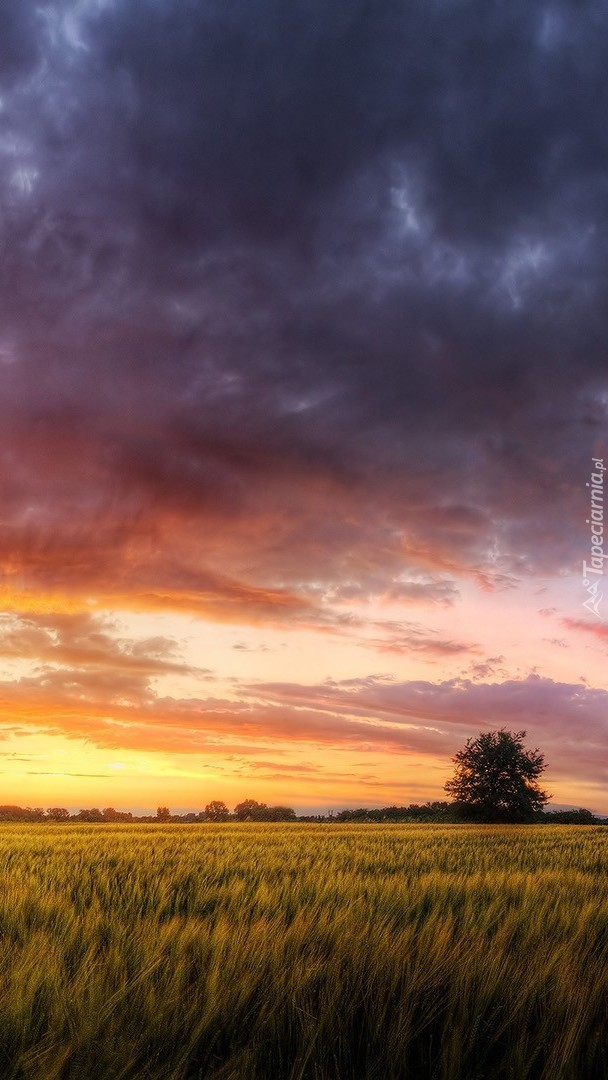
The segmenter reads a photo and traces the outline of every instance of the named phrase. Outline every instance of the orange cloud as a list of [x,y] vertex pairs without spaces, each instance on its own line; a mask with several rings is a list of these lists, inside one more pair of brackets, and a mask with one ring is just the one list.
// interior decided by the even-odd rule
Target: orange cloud
[[568,629],[595,637],[599,641],[608,643],[608,626],[600,622],[591,622],[583,619],[561,618],[561,624]]

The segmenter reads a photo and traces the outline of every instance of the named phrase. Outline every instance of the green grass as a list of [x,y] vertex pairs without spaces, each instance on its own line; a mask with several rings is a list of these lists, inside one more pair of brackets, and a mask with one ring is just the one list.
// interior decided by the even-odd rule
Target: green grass
[[0,1077],[24,1080],[208,1080],[598,1080],[608,1077],[608,829],[597,827],[364,826],[231,824],[216,826],[3,826],[0,830]]

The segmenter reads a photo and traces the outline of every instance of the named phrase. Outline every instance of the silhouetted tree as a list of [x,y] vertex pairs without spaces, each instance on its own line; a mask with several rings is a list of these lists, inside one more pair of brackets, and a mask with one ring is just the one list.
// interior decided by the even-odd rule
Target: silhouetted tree
[[63,807],[55,807],[47,809],[47,819],[56,822],[63,822],[69,820],[70,816],[69,811]]
[[502,730],[482,733],[474,739],[468,739],[465,748],[458,752],[453,759],[456,766],[454,777],[445,784],[445,791],[456,800],[458,811],[465,818],[481,822],[531,822],[550,797],[538,787],[537,781],[546,767],[543,756],[537,748],[533,751],[524,749],[525,731],[512,732]]
[[93,823],[104,822],[103,814],[101,810],[97,808],[93,808],[89,809],[81,809],[78,814],[74,816],[74,821]]
[[552,824],[576,824],[587,825],[600,823],[600,819],[595,816],[590,810],[583,808],[573,810],[549,811],[542,814],[539,818],[542,822]]
[[204,815],[206,820],[216,822],[223,822],[228,821],[230,816],[228,808],[224,802],[220,800],[212,800],[205,808]]
[[283,806],[272,806],[267,808],[267,815],[265,819],[274,822],[284,822],[298,820],[294,808]]
[[260,803],[253,799],[249,799],[239,803],[235,808],[234,813],[237,821],[258,820],[264,820],[264,815],[268,808],[265,803]]
[[103,810],[103,819],[107,822],[125,822],[132,821],[132,813],[130,812],[118,811],[112,807],[108,807]]
[[25,821],[30,820],[31,811],[27,808],[13,805],[2,805],[0,808],[0,821]]
[[163,822],[168,822],[171,816],[169,808],[162,806],[157,807],[156,820]]

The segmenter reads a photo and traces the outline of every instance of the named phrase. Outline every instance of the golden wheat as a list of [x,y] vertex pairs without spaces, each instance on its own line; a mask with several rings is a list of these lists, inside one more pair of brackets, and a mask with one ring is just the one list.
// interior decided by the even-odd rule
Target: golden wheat
[[608,986],[608,831],[601,827],[366,826],[229,824],[180,826],[4,825],[0,830],[0,1074],[6,1080],[337,1080],[597,1080],[608,1075],[606,993]]

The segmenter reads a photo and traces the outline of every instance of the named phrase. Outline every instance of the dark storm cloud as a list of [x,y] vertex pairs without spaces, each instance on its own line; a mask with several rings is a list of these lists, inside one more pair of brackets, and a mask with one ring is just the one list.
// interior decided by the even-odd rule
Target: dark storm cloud
[[32,68],[38,59],[38,45],[35,22],[36,18],[34,6],[23,3],[14,3],[3,6],[0,12],[0,87],[11,86],[15,80],[26,75]]
[[220,230],[264,238],[290,236],[303,224],[319,227],[327,235],[340,219],[337,207],[328,229],[318,217],[351,181],[383,162],[401,164],[412,172],[415,192],[434,215],[441,235],[487,243],[512,235],[514,224],[536,228],[547,212],[547,194],[566,199],[572,185],[591,189],[602,180],[604,142],[600,106],[606,99],[601,31],[608,21],[603,5],[544,4],[452,3],[355,2],[337,7],[316,2],[285,5],[275,0],[241,0],[230,5],[192,0],[176,6],[166,0],[132,0],[106,6],[97,19],[83,22],[82,33],[108,83],[117,85],[131,152],[130,162],[150,225],[162,227],[168,238],[207,244]]
[[480,581],[497,587],[535,569],[564,569],[580,556],[581,491],[591,452],[600,453],[605,422],[607,151],[604,45],[608,16],[601,3],[395,2],[350,4],[128,0],[37,5],[25,1],[0,17],[0,145],[2,268],[0,356],[4,506],[10,523],[2,557],[25,579],[62,577],[65,550],[73,552],[68,573],[95,582],[104,563],[112,590],[141,565],[171,594],[177,576],[198,590],[209,552],[224,552],[226,575],[306,589],[312,580],[326,588],[415,595],[421,573],[444,600],[455,594],[449,576],[481,569]]

